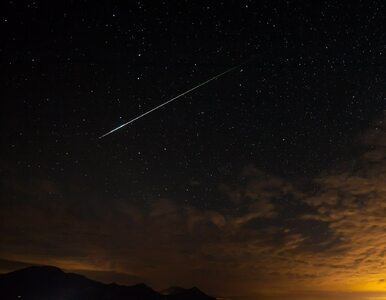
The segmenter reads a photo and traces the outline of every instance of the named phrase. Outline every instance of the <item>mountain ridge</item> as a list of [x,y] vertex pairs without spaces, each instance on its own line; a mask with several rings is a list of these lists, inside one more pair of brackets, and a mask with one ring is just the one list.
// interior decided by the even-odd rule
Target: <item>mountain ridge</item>
[[175,290],[169,294],[165,294],[155,291],[144,283],[140,283],[130,286],[121,285],[114,283],[107,284],[96,281],[79,274],[73,273],[68,273],[54,266],[33,266],[11,272],[0,274],[0,298],[5,300],[18,299],[41,300],[55,300],[59,299],[79,300],[83,299],[98,300],[184,300],[214,300],[217,298],[206,295],[196,287],[188,289],[174,286],[166,290]]

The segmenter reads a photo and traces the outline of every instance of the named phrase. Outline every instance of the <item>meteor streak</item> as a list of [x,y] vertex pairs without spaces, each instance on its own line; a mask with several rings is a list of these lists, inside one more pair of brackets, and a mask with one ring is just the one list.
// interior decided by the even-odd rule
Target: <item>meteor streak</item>
[[239,64],[239,65],[233,67],[209,79],[186,91],[163,103],[149,110],[142,114],[123,124],[100,136],[99,139],[101,139],[122,128],[125,126],[130,124],[143,117],[160,108],[170,103],[187,94],[204,85],[240,67],[243,64]]

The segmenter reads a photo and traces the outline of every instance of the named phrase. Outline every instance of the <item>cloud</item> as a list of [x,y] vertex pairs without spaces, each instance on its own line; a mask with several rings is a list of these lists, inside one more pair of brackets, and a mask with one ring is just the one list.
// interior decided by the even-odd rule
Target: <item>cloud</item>
[[219,184],[219,196],[225,201],[222,207],[208,209],[187,204],[183,199],[152,198],[144,205],[130,199],[103,199],[91,191],[84,192],[80,187],[70,186],[40,177],[25,179],[11,172],[3,184],[3,195],[12,195],[13,199],[3,199],[0,214],[0,259],[38,264],[53,264],[71,270],[76,270],[106,278],[105,274],[122,274],[113,278],[140,279],[159,289],[172,284],[186,286],[197,285],[212,293],[220,289],[227,295],[247,291],[252,296],[278,289],[289,294],[296,294],[296,289],[321,290],[377,290],[384,289],[386,242],[386,136],[385,115],[373,122],[370,128],[359,137],[357,146],[363,151],[355,164],[343,164],[327,170],[306,182],[294,182],[265,173],[250,164],[236,175],[234,181]]
[[381,159],[386,156],[386,136],[385,115],[376,120],[368,130],[362,134],[360,140],[365,150],[358,160],[356,168],[339,168],[339,170],[328,170],[313,180],[318,189],[314,194],[304,198],[303,201],[316,210],[311,214],[306,214],[301,217],[305,220],[320,220],[328,223],[333,234],[332,238],[339,239],[339,243],[319,255],[320,266],[327,271],[334,269],[338,272],[333,276],[338,280],[345,281],[364,288],[371,288],[384,274],[384,262],[383,255],[385,251],[386,231],[386,161]]

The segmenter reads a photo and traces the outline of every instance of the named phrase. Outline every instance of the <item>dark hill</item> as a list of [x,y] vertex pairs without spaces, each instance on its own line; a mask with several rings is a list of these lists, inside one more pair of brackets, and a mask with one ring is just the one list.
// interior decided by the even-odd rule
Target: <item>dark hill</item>
[[140,284],[132,286],[124,286],[116,284],[104,284],[87,278],[81,275],[70,273],[66,273],[56,267],[44,266],[42,267],[31,267],[5,274],[0,274],[0,299],[5,300],[17,299],[40,300],[82,300],[86,299],[93,300],[213,300],[214,298],[207,296],[196,288],[188,289],[179,288],[179,292],[172,293],[169,295],[164,295],[155,291],[144,284]]
[[162,294],[167,296],[168,299],[173,300],[214,300],[215,298],[207,295],[200,290],[196,287],[193,287],[189,289],[174,286],[160,292],[162,293]]

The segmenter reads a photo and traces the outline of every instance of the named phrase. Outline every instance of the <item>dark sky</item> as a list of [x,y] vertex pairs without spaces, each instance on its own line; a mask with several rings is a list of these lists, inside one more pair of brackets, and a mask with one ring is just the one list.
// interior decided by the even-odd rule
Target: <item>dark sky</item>
[[[386,179],[385,92],[386,13],[384,1],[68,1],[9,1],[4,3],[0,15],[2,33],[1,56],[0,269],[5,272],[28,264],[51,264],[107,281],[130,283],[143,281],[158,289],[170,285],[199,286],[215,295],[276,298],[277,292],[306,299],[313,292],[322,297],[340,290],[339,299],[367,299],[368,293],[386,290],[384,269],[386,197],[384,183]],[[102,139],[99,136],[204,81],[242,62],[237,69]]]

